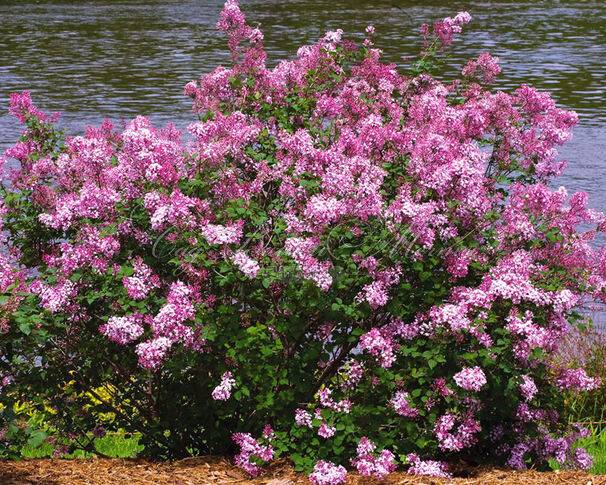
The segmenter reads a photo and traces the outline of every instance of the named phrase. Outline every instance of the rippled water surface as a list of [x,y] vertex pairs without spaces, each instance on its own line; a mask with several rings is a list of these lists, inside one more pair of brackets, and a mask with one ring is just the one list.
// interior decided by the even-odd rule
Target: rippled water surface
[[[45,109],[63,112],[63,123],[70,132],[81,132],[87,123],[99,123],[105,116],[115,120],[128,119],[137,114],[149,115],[156,123],[174,122],[183,127],[191,119],[188,100],[181,95],[183,84],[220,63],[229,63],[224,39],[214,28],[223,2],[217,1],[150,1],[34,2],[0,2],[0,111],[5,114],[10,92],[29,89],[33,94],[35,102]],[[342,28],[351,36],[358,36],[368,23],[376,26],[378,43],[388,60],[402,63],[401,57],[418,51],[418,26],[464,9],[472,14],[473,20],[452,50],[454,63],[460,64],[486,50],[500,57],[503,70],[499,87],[508,90],[526,82],[551,91],[558,103],[579,112],[582,121],[575,131],[575,140],[562,150],[562,155],[569,160],[569,170],[562,182],[571,189],[586,188],[596,206],[606,209],[606,198],[601,191],[606,172],[606,2],[598,1],[568,3],[550,2],[408,2],[400,0],[356,1],[292,1],[250,0],[241,3],[251,22],[261,23],[271,63],[294,54],[301,44],[314,42],[325,30]],[[4,148],[18,136],[19,129],[7,114],[0,117],[0,148]]]
[[[97,124],[107,117],[117,121],[142,114],[161,124],[172,122],[184,128],[191,119],[189,100],[181,95],[183,84],[220,64],[229,62],[225,40],[214,28],[222,5],[220,1],[186,1],[164,0],[66,2],[56,1],[21,1],[12,3],[0,0],[0,150],[6,149],[19,135],[19,127],[6,113],[10,92],[29,89],[37,105],[47,111],[62,111],[62,123],[70,133],[80,133],[88,123]],[[606,81],[606,2],[598,0],[575,2],[507,2],[503,1],[451,2],[410,2],[398,0],[377,0],[372,2],[327,0],[299,1],[250,0],[240,2],[250,21],[261,24],[270,63],[294,55],[301,44],[312,43],[327,30],[341,28],[350,36],[359,38],[366,25],[375,24],[377,44],[385,51],[384,58],[402,64],[401,56],[416,54],[419,44],[418,25],[441,19],[460,10],[468,10],[474,18],[452,49],[453,62],[462,66],[467,59],[487,50],[500,57],[503,72],[497,87],[509,91],[524,82],[551,91],[558,104],[578,111],[581,120],[574,133],[575,139],[560,150],[568,162],[568,170],[558,183],[571,190],[586,190],[594,207],[606,211]]]

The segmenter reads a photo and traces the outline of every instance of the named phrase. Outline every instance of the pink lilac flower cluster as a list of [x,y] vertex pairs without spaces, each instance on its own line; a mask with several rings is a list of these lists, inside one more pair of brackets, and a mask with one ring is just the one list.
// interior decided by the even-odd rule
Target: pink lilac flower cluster
[[37,117],[41,120],[46,120],[46,113],[36,108],[32,103],[29,91],[24,91],[21,93],[12,93],[10,99],[10,104],[9,113],[16,117],[21,123],[24,123],[27,117]]
[[465,368],[453,376],[453,378],[456,384],[463,389],[473,391],[478,391],[488,382],[483,371],[479,366],[476,366],[471,368]]
[[434,433],[438,440],[440,449],[444,451],[458,451],[472,446],[478,442],[476,435],[481,429],[477,421],[468,416],[457,428],[453,433],[456,422],[456,415],[448,413],[441,416],[436,422],[434,429]]
[[498,63],[500,58],[496,57],[492,57],[487,51],[486,53],[481,54],[476,61],[470,60],[462,72],[463,76],[470,77],[474,77],[478,78],[483,82],[487,84],[491,84],[495,82],[495,77],[502,71]]
[[[471,21],[471,17],[469,13],[464,11],[465,12],[459,12],[454,18],[448,17],[440,22],[436,22],[433,27],[433,35],[440,40],[443,46],[447,46],[452,43],[455,33],[460,33],[462,30],[462,26],[470,22]],[[428,26],[424,25],[422,28],[422,33],[427,37],[429,33]]]
[[[235,442],[239,445],[240,451],[235,457],[235,463],[251,475],[254,476],[258,475],[262,469],[259,465],[250,460],[254,457],[267,463],[272,460],[274,456],[274,450],[271,444],[261,444],[258,440],[253,438],[249,433],[235,433],[232,437]],[[265,436],[266,440],[271,441],[271,434],[266,429]]]
[[579,447],[575,450],[573,459],[579,468],[586,471],[592,468],[594,460],[594,457],[590,455],[584,448]]
[[260,268],[258,263],[254,260],[248,257],[244,251],[238,250],[234,255],[232,259],[235,265],[249,278],[254,279],[256,276]]
[[336,412],[349,413],[352,403],[347,399],[343,399],[338,401],[334,401],[331,397],[332,391],[328,388],[324,388],[318,391],[318,395],[321,405],[325,408],[331,409]]
[[318,435],[326,439],[333,437],[335,433],[336,429],[336,427],[328,424],[326,422],[322,422],[319,428],[318,429]]
[[376,358],[379,365],[385,368],[389,368],[397,358],[395,354],[397,347],[389,336],[385,337],[378,328],[373,328],[371,331],[361,336],[360,341],[360,347]]
[[313,427],[312,419],[312,415],[308,412],[304,410],[298,408],[295,412],[295,421],[297,425],[301,426],[305,426],[309,428]]
[[319,241],[311,239],[297,238],[289,238],[285,244],[285,249],[302,270],[304,276],[315,282],[322,290],[328,290],[332,282],[332,277],[328,271],[330,267],[330,262],[320,262],[312,256],[314,249],[318,247]]
[[75,271],[84,267],[90,267],[98,274],[103,273],[107,270],[110,260],[120,251],[120,244],[118,239],[113,236],[101,236],[99,229],[89,225],[82,226],[81,233],[76,244],[62,243],[60,246],[62,253],[60,258],[54,258],[50,255],[45,259],[50,266],[59,266],[65,276],[69,276]]
[[342,389],[351,391],[354,390],[362,378],[364,374],[364,370],[361,364],[355,360],[350,361],[346,363],[346,365],[342,369],[344,375],[344,379],[341,384]]
[[187,345],[193,345],[194,337],[194,333],[191,327],[185,323],[195,315],[195,308],[193,300],[194,292],[193,287],[187,285],[180,281],[177,281],[171,284],[167,297],[166,303],[162,306],[157,314],[153,318],[150,324],[154,334],[154,338],[167,338],[171,346],[177,343],[183,343]]
[[139,362],[142,367],[152,370],[158,370],[166,357],[171,346],[171,341],[166,337],[159,337],[152,340],[140,343],[136,347],[136,352],[138,356]]
[[410,466],[407,471],[408,474],[413,475],[431,476],[435,477],[450,478],[453,476],[448,472],[448,468],[447,464],[433,460],[421,460],[417,454],[412,453],[407,455],[406,458]]
[[299,408],[295,412],[295,423],[299,426],[304,426],[313,429],[314,425],[314,419],[320,423],[316,434],[326,439],[333,437],[336,431],[336,426],[329,424],[325,419],[322,413],[323,410],[329,410],[335,413],[340,413],[349,414],[350,410],[352,406],[352,402],[348,399],[343,399],[336,401],[331,397],[332,391],[328,388],[324,388],[318,391],[318,396],[321,407],[315,409],[313,418],[309,412]]
[[31,291],[39,296],[42,306],[51,312],[54,313],[61,311],[68,305],[70,297],[73,297],[77,292],[75,283],[69,280],[64,280],[59,282],[56,286],[47,286],[39,283],[31,287]]
[[366,476],[372,476],[380,480],[384,479],[388,475],[396,469],[395,455],[387,449],[381,451],[377,457],[375,453],[376,445],[364,436],[360,441],[357,448],[357,457],[352,459],[352,463],[361,475]]
[[334,463],[321,460],[315,464],[313,472],[309,476],[310,483],[317,485],[338,485],[345,484],[347,480],[347,471],[343,466],[334,464]]
[[375,309],[385,305],[388,301],[389,298],[384,283],[379,281],[376,281],[372,283],[364,286],[361,293],[359,294],[358,299],[367,301],[371,307],[371,308]]
[[99,331],[113,341],[123,345],[131,343],[135,341],[143,334],[144,330],[142,324],[143,316],[139,313],[135,313],[130,315],[121,317],[110,317],[107,323],[99,327]]
[[588,376],[586,371],[580,367],[576,369],[569,369],[563,370],[557,378],[556,383],[559,389],[573,390],[577,392],[592,390],[598,388],[601,384],[601,379],[597,377],[593,378]]
[[195,209],[204,210],[206,206],[204,203],[193,198],[185,196],[177,189],[168,196],[159,192],[150,192],[145,195],[144,202],[145,207],[148,212],[152,229],[159,231],[163,231],[172,228],[179,228],[186,229],[195,227],[197,222],[194,213]]
[[77,219],[82,219],[87,218],[100,220],[105,219],[111,219],[114,214],[115,206],[120,200],[120,196],[117,191],[110,187],[101,188],[91,183],[86,183],[76,192],[66,194],[56,201],[55,210],[51,213],[41,213],[38,218],[42,223],[51,228],[67,230],[73,223]]
[[16,272],[15,272],[13,267],[9,260],[3,255],[0,255],[0,292],[5,293],[9,286],[15,283]]
[[526,401],[531,401],[536,394],[538,393],[538,389],[534,380],[530,377],[526,375],[521,375],[522,382],[518,384],[521,393]]
[[237,244],[241,238],[242,232],[241,224],[236,223],[236,224],[226,226],[213,224],[208,224],[201,228],[201,234],[205,237],[209,244]]
[[236,382],[233,378],[231,372],[228,371],[223,374],[221,378],[221,382],[212,392],[212,398],[215,400],[226,401],[230,398],[232,389]]
[[407,417],[412,418],[416,418],[419,414],[419,410],[415,408],[411,402],[409,394],[405,391],[398,391],[394,397],[389,401],[391,405],[394,409],[397,414]]
[[154,274],[150,267],[146,265],[140,257],[136,257],[133,263],[134,272],[133,276],[125,277],[123,279],[123,283],[130,297],[136,300],[142,300],[155,288],[160,287],[160,278]]

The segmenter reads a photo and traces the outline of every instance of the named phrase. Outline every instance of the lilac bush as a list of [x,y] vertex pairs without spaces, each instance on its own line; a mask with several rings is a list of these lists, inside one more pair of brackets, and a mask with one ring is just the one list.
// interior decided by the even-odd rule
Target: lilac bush
[[[60,449],[94,449],[95,428],[139,433],[147,455],[169,458],[204,453],[230,453],[252,475],[277,456],[287,456],[317,484],[344,483],[349,464],[364,474],[382,478],[400,464],[412,473],[449,476],[448,463],[458,459],[506,464],[516,467],[543,466],[552,458],[564,466],[588,468],[592,461],[574,442],[586,432],[568,427],[562,414],[567,395],[601,385],[581,369],[565,369],[553,359],[563,336],[582,319],[578,309],[588,300],[605,300],[606,253],[589,245],[596,232],[606,230],[606,216],[587,207],[587,196],[548,185],[565,169],[556,148],[570,138],[577,114],[558,108],[548,94],[524,85],[510,94],[490,87],[500,70],[498,59],[485,52],[462,68],[461,79],[440,79],[443,52],[472,18],[466,11],[421,29],[423,51],[402,69],[383,63],[370,26],[362,43],[345,39],[341,30],[329,32],[314,45],[300,47],[296,57],[267,68],[261,30],[247,26],[236,1],[228,0],[216,26],[227,35],[233,63],[184,86],[198,120],[187,127],[193,140],[184,142],[175,127],[156,128],[144,117],[136,117],[120,132],[108,121],[80,136],[64,136],[52,118],[33,106],[28,92],[12,95],[10,110],[24,126],[23,136],[4,156],[17,160],[18,167],[4,165],[1,190],[0,354],[2,450],[10,455],[22,441],[39,442],[49,432]],[[38,430],[15,401],[44,416],[45,430]]]

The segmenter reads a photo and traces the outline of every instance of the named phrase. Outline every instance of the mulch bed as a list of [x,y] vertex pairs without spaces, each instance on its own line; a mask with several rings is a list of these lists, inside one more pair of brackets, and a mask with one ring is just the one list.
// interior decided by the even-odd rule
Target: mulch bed
[[[270,465],[262,476],[253,480],[224,457],[201,457],[172,462],[161,462],[157,463],[140,460],[102,459],[98,458],[76,460],[42,459],[17,462],[0,461],[0,485],[9,485],[187,485],[246,484],[269,485],[296,485],[309,483],[305,474],[298,474],[284,461]],[[517,471],[489,468],[472,468],[467,471],[468,476],[447,480],[428,477],[410,476],[403,472],[394,473],[381,482],[351,473],[347,484],[356,485],[400,484],[407,485],[443,485],[447,484],[470,485],[606,485],[606,475],[593,475],[576,471],[563,471],[557,472]]]

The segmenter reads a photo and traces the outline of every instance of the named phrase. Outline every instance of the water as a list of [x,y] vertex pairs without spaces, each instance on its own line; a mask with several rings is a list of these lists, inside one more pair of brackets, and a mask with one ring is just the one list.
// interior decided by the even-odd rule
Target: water
[[[46,111],[62,111],[62,124],[71,134],[82,133],[87,124],[98,124],[106,117],[118,122],[140,114],[148,116],[157,124],[172,122],[183,128],[192,120],[189,99],[181,95],[183,84],[220,64],[229,64],[225,39],[214,27],[222,6],[221,1],[132,0],[126,3],[104,0],[73,3],[66,1],[28,1],[10,2],[0,0],[0,113],[6,113],[10,92],[29,89],[37,105]],[[463,2],[380,0],[374,2],[323,0],[251,0],[242,2],[242,7],[251,23],[261,23],[270,64],[294,55],[300,45],[314,42],[327,30],[342,28],[347,36],[360,38],[367,24],[375,24],[377,45],[385,51],[384,59],[402,64],[401,56],[416,54],[419,45],[418,26],[424,22],[430,23],[462,10],[468,10],[474,18],[452,49],[453,62],[463,66],[466,60],[486,50],[500,57],[503,72],[497,85],[500,89],[512,90],[523,82],[550,91],[559,105],[576,110],[580,116],[580,124],[574,129],[574,139],[559,151],[568,162],[568,170],[555,184],[566,186],[570,192],[583,189],[589,193],[591,206],[606,211],[606,193],[602,188],[606,178],[606,1],[592,0],[569,3],[553,1],[500,2],[494,1]],[[20,129],[10,116],[3,114],[0,118],[0,150],[6,149],[19,135]]]

